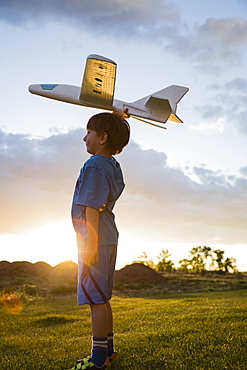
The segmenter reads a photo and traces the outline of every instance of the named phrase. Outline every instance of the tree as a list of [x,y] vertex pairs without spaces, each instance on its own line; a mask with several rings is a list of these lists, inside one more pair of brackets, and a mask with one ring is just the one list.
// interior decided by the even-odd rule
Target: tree
[[178,262],[180,264],[179,269],[179,271],[187,273],[190,271],[188,270],[192,270],[192,261],[187,259],[183,259]]
[[213,251],[216,255],[216,259],[215,260],[218,266],[218,270],[221,271],[223,271],[224,264],[223,260],[224,262],[224,256],[225,252],[221,250],[218,249]]
[[204,253],[204,258],[205,260],[204,261],[206,270],[208,268],[210,269],[213,265],[213,256],[211,247],[204,246],[202,249],[203,255]]
[[223,263],[224,268],[226,273],[230,272],[229,271],[229,269],[235,272],[236,270],[237,272],[236,266],[232,264],[235,264],[236,263],[236,259],[235,259],[231,257],[232,258],[226,258],[224,262]]
[[174,264],[171,259],[168,259],[171,255],[168,250],[165,250],[163,248],[159,256],[158,257],[158,263],[156,266],[156,270],[159,271],[163,271],[172,272],[174,269]]
[[155,265],[153,261],[152,260],[148,260],[148,256],[147,256],[146,252],[142,252],[142,254],[136,258],[138,258],[138,260],[136,261],[131,262],[134,263],[141,263],[149,267],[154,269],[155,267]]
[[191,262],[193,272],[199,273],[205,271],[206,267],[206,264],[204,258],[204,252],[202,247],[200,246],[196,247],[194,247],[190,252],[190,256],[192,257]]

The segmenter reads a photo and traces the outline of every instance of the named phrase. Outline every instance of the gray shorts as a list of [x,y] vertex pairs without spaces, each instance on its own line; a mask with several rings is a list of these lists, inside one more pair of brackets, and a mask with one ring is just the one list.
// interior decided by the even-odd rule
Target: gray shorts
[[110,300],[112,295],[113,283],[116,260],[117,250],[117,245],[99,246],[98,251],[99,255],[99,259],[98,263],[89,268],[86,264],[85,266],[83,262],[85,247],[85,245],[82,239],[78,238],[77,240],[78,250],[78,288],[77,292],[79,305],[88,304],[103,304]]

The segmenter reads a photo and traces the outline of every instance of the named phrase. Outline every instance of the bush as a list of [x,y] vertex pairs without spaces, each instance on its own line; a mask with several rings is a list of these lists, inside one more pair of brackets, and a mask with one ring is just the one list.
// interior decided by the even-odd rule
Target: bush
[[29,296],[33,297],[38,296],[39,290],[38,286],[36,285],[32,285],[26,284],[28,285],[23,285],[22,287],[22,291],[25,296]]
[[73,294],[77,292],[77,286],[73,284],[74,285],[70,284],[72,285],[57,285],[52,288],[51,291],[52,294]]

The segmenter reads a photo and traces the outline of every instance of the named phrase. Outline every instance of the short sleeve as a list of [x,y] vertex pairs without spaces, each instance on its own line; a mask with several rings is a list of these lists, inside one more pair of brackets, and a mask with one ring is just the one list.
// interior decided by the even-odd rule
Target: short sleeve
[[86,167],[83,172],[79,186],[76,202],[77,205],[85,206],[97,209],[102,209],[107,202],[110,190],[109,188],[109,184],[105,175],[103,171],[95,167]]

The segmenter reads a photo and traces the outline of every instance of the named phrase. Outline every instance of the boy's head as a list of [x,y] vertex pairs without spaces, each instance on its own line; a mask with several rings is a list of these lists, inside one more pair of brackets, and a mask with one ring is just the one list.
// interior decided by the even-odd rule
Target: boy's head
[[110,151],[112,155],[119,154],[128,143],[130,136],[130,127],[128,123],[121,114],[115,113],[100,113],[95,115],[90,118],[87,125],[87,129],[91,130],[96,131],[97,135],[101,135],[105,132],[107,135],[107,147]]

